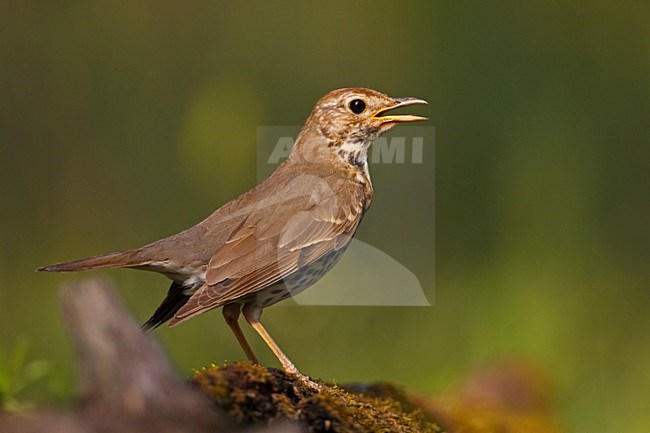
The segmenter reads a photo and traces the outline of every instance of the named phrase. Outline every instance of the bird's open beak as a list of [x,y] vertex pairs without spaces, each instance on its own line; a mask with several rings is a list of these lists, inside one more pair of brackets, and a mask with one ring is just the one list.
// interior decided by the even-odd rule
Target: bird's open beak
[[372,118],[383,123],[396,122],[409,122],[429,120],[425,117],[414,115],[389,115],[383,116],[384,113],[391,110],[405,106],[417,104],[428,104],[426,100],[410,97],[405,97],[403,98],[394,98],[395,104],[380,110],[373,114]]

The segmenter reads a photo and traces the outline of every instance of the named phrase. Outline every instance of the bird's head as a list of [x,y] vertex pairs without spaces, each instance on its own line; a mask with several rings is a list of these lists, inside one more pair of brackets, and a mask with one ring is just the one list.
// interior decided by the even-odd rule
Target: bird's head
[[296,142],[296,148],[303,158],[334,155],[356,165],[366,164],[368,149],[375,139],[399,123],[427,120],[427,118],[415,115],[391,115],[386,112],[397,108],[415,104],[427,104],[424,100],[410,97],[402,98],[393,98],[375,90],[364,88],[346,88],[331,91],[318,101]]

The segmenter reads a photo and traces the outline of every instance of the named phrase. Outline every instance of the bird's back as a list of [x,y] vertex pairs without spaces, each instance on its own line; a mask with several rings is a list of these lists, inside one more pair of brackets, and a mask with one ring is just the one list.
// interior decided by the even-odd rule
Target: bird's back
[[[182,232],[147,245],[139,249],[134,260],[165,261],[173,261],[185,266],[196,264],[207,264],[215,253],[226,243],[233,232],[246,221],[264,226],[269,225],[286,224],[293,215],[310,209],[344,190],[350,193],[345,196],[365,197],[366,187],[358,182],[353,174],[323,165],[303,163],[298,168],[294,162],[286,161],[269,177],[258,185],[222,206],[198,224]],[[349,208],[350,204],[338,203]]]

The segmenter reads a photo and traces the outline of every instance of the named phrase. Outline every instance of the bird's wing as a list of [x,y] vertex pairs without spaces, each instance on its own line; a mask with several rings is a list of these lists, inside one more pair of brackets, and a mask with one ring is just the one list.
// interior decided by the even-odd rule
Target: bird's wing
[[[331,190],[308,196],[301,196],[268,209],[260,209],[250,214],[231,234],[227,242],[215,252],[207,267],[206,282],[175,315],[169,325],[173,325],[196,315],[267,287],[281,280],[301,267],[309,264],[330,252],[337,250],[348,244],[360,221],[363,213],[363,192],[359,186],[350,182],[335,185],[343,190],[335,193]],[[346,197],[344,205],[338,197]]]

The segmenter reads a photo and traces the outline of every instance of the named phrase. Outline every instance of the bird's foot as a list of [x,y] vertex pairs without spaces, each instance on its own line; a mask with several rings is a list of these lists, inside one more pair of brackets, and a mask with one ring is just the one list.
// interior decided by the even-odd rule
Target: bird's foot
[[308,376],[298,373],[297,377],[310,389],[316,392],[320,392],[321,390],[321,385],[318,383],[314,381]]
[[303,374],[294,366],[290,366],[294,368],[285,368],[285,372],[289,375],[294,377],[301,381],[306,387],[313,391],[318,392],[322,391],[321,385],[311,379],[310,377]]

